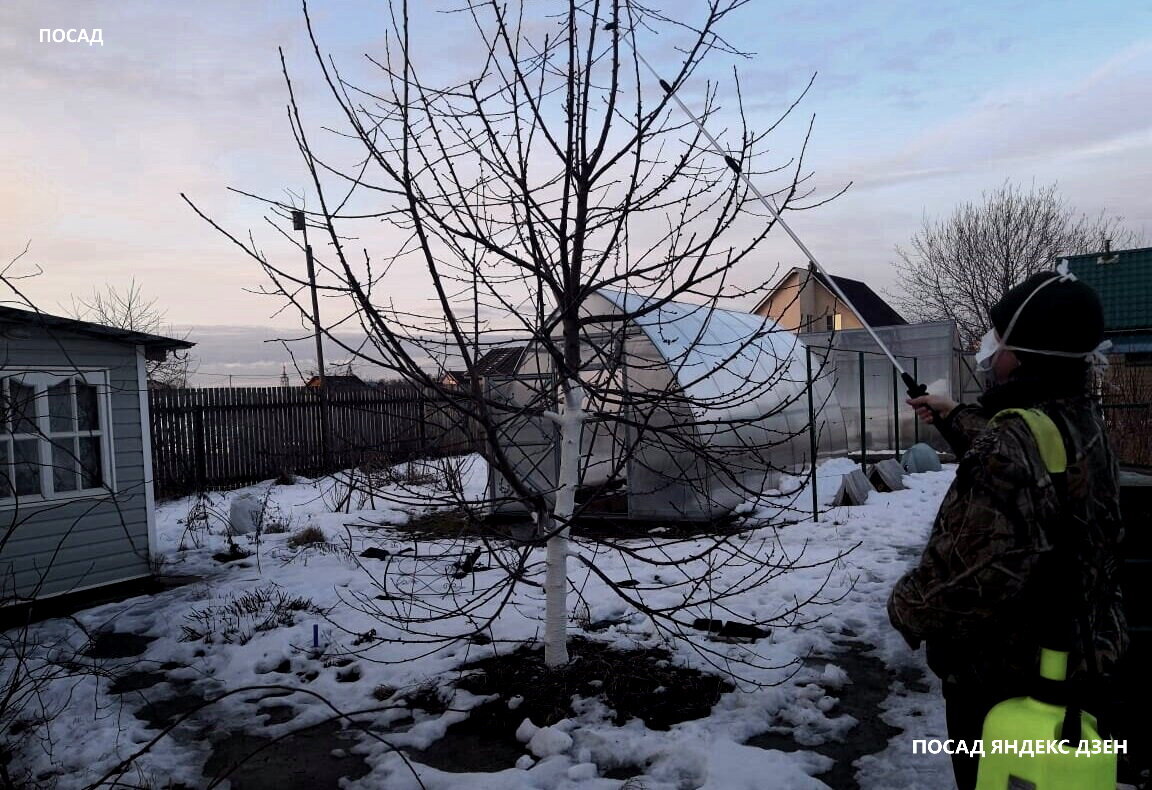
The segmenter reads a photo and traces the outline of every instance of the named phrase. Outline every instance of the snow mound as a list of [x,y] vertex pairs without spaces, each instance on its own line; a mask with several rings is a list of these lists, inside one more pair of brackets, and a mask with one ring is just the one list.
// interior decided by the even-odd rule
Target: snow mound
[[538,729],[528,742],[528,750],[538,758],[543,758],[561,754],[566,752],[572,747],[573,739],[569,734],[555,727],[544,727]]

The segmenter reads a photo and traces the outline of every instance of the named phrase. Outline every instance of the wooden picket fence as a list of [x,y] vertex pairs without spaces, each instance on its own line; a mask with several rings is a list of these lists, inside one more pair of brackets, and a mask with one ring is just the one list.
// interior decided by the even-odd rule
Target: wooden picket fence
[[470,452],[476,447],[475,432],[441,397],[414,386],[398,384],[359,390],[330,389],[328,396],[330,445],[326,454],[322,435],[320,390],[301,387],[221,388],[150,390],[151,436],[155,489],[158,496],[177,496],[200,490],[234,488],[285,474],[316,475],[373,463],[393,463],[420,457],[436,457]]

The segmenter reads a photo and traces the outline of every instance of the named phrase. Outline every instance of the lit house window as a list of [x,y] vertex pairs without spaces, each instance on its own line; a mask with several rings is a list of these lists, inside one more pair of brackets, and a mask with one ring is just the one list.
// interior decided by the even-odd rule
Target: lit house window
[[110,448],[108,429],[108,389],[104,372],[54,373],[38,372],[0,373],[0,504],[36,500],[58,499],[107,491]]
[[838,312],[833,315],[833,329],[836,331],[841,331],[843,328],[843,314]]

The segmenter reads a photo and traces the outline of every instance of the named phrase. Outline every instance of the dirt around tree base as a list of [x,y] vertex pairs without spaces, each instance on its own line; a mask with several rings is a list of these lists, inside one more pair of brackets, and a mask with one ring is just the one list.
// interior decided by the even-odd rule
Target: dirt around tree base
[[613,712],[612,722],[619,726],[632,719],[642,719],[649,729],[667,730],[672,724],[708,716],[721,695],[734,689],[725,679],[673,664],[669,652],[658,649],[620,650],[598,641],[577,637],[568,643],[572,659],[567,666],[553,670],[545,667],[541,647],[524,646],[511,653],[464,665],[465,675],[455,685],[476,695],[498,695],[498,699],[471,710],[469,718],[447,729],[445,736],[425,750],[412,752],[411,757],[417,762],[449,772],[499,771],[511,767],[526,749],[515,737],[516,730],[526,718],[538,726],[548,726],[573,715],[572,698],[599,699]]

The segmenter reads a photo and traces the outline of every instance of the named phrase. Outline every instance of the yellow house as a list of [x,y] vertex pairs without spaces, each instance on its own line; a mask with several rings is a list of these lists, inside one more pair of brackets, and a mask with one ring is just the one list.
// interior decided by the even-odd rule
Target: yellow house
[[[863,328],[860,318],[833,291],[824,275],[812,270],[796,267],[783,276],[760,303],[753,309],[753,313],[774,319],[782,328],[792,331],[807,332],[837,331]],[[901,325],[908,323],[864,282],[831,275],[835,283],[864,319],[871,327]]]

